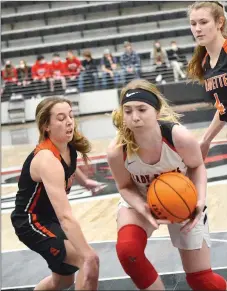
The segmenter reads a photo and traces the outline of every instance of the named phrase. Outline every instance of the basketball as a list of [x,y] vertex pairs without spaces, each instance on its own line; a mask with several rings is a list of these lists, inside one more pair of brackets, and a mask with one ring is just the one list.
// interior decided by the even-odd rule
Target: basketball
[[154,179],[148,189],[147,196],[147,201],[150,208],[153,214],[156,219],[166,219],[172,222],[178,223],[183,221],[189,218],[192,214],[195,209],[197,201],[197,191],[193,183],[189,178],[182,174],[177,172],[168,172],[161,175]]

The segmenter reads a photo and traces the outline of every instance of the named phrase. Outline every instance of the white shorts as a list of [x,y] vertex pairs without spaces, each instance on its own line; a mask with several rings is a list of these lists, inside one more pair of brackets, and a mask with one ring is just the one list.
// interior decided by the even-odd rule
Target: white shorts
[[[210,239],[209,228],[207,212],[207,208],[203,213],[200,220],[197,224],[189,233],[185,234],[180,231],[181,228],[186,222],[170,224],[168,227],[169,233],[173,246],[179,249],[188,250],[190,250],[201,249],[203,241],[204,240],[205,240],[208,247],[211,247],[211,243]],[[121,199],[118,206],[118,211],[121,207],[132,208],[122,197]]]

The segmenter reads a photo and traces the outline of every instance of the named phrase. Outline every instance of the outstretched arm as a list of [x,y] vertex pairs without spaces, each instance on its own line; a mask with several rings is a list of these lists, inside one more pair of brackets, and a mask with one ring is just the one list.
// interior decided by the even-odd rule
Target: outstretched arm
[[210,125],[207,129],[203,136],[201,143],[201,148],[203,159],[205,159],[208,153],[211,141],[212,141],[225,125],[225,122],[220,120],[218,110],[217,110],[212,121]]

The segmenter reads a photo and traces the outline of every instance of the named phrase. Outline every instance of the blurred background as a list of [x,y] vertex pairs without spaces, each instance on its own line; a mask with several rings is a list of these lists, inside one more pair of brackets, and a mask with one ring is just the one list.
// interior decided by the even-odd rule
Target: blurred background
[[126,83],[134,78],[145,78],[156,84],[173,105],[181,105],[204,102],[204,91],[200,86],[189,84],[185,91],[186,67],[195,47],[195,42],[191,33],[187,12],[187,7],[193,2],[187,1],[54,1],[1,1],[1,79],[2,125],[14,122],[24,122],[34,120],[34,109],[37,104],[36,100],[54,95],[69,96],[75,101],[75,112],[84,115],[105,112],[111,112],[118,104],[119,91]]

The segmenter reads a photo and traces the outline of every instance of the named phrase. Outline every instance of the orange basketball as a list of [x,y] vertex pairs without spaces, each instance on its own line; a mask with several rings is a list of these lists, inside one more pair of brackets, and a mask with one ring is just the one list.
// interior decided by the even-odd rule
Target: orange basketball
[[154,179],[148,189],[147,196],[147,201],[150,208],[154,216],[158,219],[168,219],[169,221],[178,223],[183,221],[189,218],[192,214],[195,209],[197,201],[197,191],[193,183],[189,178],[182,174],[177,172],[168,172],[161,175]]

